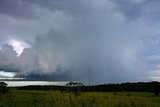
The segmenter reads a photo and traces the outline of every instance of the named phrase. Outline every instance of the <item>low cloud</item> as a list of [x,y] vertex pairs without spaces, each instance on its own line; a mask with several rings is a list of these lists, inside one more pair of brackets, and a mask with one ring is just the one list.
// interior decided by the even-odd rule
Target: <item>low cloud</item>
[[16,51],[14,51],[12,46],[7,44],[6,44],[2,46],[0,53],[0,68],[4,70],[12,71],[12,73],[14,69],[16,69],[17,58],[17,54]]

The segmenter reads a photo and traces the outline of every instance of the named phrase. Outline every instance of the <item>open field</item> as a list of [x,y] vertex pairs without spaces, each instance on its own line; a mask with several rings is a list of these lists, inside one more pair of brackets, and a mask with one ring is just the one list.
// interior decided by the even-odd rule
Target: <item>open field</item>
[[84,92],[80,94],[82,95],[76,96],[72,93],[68,93],[57,91],[52,91],[54,90],[48,91],[50,90],[46,91],[38,90],[40,91],[22,90],[10,90],[10,92],[4,95],[5,94],[0,94],[0,107],[160,107],[160,97],[156,97],[153,93],[137,92],[92,92]]

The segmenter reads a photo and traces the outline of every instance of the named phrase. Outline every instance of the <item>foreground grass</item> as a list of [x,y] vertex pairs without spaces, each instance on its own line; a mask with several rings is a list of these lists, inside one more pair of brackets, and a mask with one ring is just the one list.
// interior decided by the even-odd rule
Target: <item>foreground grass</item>
[[116,94],[115,96],[113,92],[84,92],[79,96],[75,96],[74,94],[70,93],[62,93],[59,91],[35,91],[17,90],[11,90],[10,92],[5,95],[1,94],[0,95],[0,107],[160,107],[160,97],[155,97],[154,94],[150,93],[138,92],[116,92]]

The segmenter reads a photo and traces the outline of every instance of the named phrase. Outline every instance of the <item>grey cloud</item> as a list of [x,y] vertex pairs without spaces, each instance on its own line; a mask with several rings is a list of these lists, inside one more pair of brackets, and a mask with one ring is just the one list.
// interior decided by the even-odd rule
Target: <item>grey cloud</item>
[[[12,13],[8,12],[4,7],[3,12],[0,13],[11,15],[12,16],[6,16],[1,14],[1,18],[0,25],[5,25],[5,27],[1,26],[1,28],[5,28],[2,34],[10,35],[14,34],[13,38],[22,39],[29,42],[32,46],[29,48],[24,50],[20,56],[15,58],[15,63],[17,75],[26,77],[31,78],[39,78],[43,77],[45,78],[49,77],[50,79],[57,80],[80,80],[96,82],[114,82],[133,81],[145,79],[147,70],[145,64],[141,58],[141,47],[141,42],[140,37],[146,37],[145,35],[149,30],[151,35],[154,30],[155,26],[150,27],[145,25],[149,22],[145,20],[147,13],[143,13],[147,7],[150,3],[144,0],[140,2],[118,1],[105,1],[105,0],[101,3],[97,0],[93,0],[93,2],[84,0],[70,0],[70,2],[63,0],[62,1],[58,0],[49,0],[45,1],[39,0],[26,0],[21,1],[17,1],[23,4],[21,5],[24,6],[24,12],[27,16],[22,13],[17,11],[22,7],[16,7],[17,4],[14,4],[14,8]],[[35,18],[32,19],[28,18],[28,14]],[[139,18],[145,19],[137,21],[138,17]],[[34,11],[29,14],[30,9]],[[17,17],[24,17],[23,20]],[[11,20],[6,21],[6,17]],[[11,5],[9,9],[13,8]],[[125,20],[132,20],[132,22]],[[15,54],[12,52],[13,56]],[[137,11],[134,9],[138,9]],[[36,35],[40,35],[36,37]],[[156,1],[152,2],[155,3]]]
[[[15,71],[17,75],[26,77],[28,78],[37,79],[43,76],[45,81],[47,76],[49,80],[78,80],[82,81],[101,82],[115,82],[126,81],[130,80],[133,81],[137,79],[135,78],[140,78],[143,72],[137,72],[143,69],[141,62],[137,59],[133,52],[130,52],[129,48],[132,48],[132,46],[126,47],[126,43],[129,43],[125,40],[119,40],[114,42],[110,42],[113,38],[109,35],[96,35],[98,34],[93,35],[91,32],[89,36],[82,36],[78,34],[74,36],[72,35],[68,35],[56,33],[52,30],[47,33],[43,35],[36,37],[34,45],[30,48],[24,50],[20,56],[13,60],[16,67]],[[10,56],[13,56],[13,51]],[[113,37],[118,39],[119,37]],[[9,65],[11,63],[6,63]],[[11,58],[13,57],[8,57]]]
[[116,5],[116,10],[120,12],[125,16],[127,20],[132,21],[137,20],[135,19],[143,18],[143,20],[147,20],[153,22],[155,22],[155,20],[159,20],[160,15],[159,17],[160,10],[159,7],[159,1],[157,0],[139,0],[139,2],[124,0],[109,0],[112,2]]
[[88,5],[93,1],[88,0],[90,1],[80,0],[82,1],[76,0],[78,1],[72,0],[45,0],[47,1],[41,0],[33,0],[35,1],[31,0],[25,0],[28,2],[32,4],[32,3],[35,4],[39,5],[41,7],[48,9],[52,11],[58,10],[74,15],[87,14],[85,13],[90,12],[91,9],[90,9],[92,5]]
[[28,19],[35,17],[34,10],[33,6],[22,0],[15,0],[17,1],[13,0],[1,0],[0,3],[0,14],[8,15],[12,17],[25,19],[28,18],[26,19],[30,18]]
[[[15,38],[30,42],[32,44],[34,39],[36,35],[43,33],[53,28],[54,29],[61,30],[65,29],[62,27],[66,27],[65,24],[66,22],[67,24],[69,20],[70,22],[70,16],[68,16],[63,12],[58,10],[53,12],[46,8],[43,8],[38,5],[22,0],[15,0],[17,1],[11,0],[2,0],[0,4],[0,27],[1,29],[0,38],[4,39],[6,36],[6,40],[3,40],[6,42],[10,40],[8,39],[13,39]],[[1,41],[0,45],[4,44]],[[65,22],[63,24],[59,23],[61,22]]]
[[14,69],[18,69],[16,68],[17,60],[17,53],[14,51],[12,46],[7,44],[6,44],[4,45],[3,45],[0,51],[0,69],[4,70],[8,70],[14,72]]
[[[68,78],[75,80],[79,80],[97,82],[111,82],[115,81],[116,82],[121,81],[134,80],[144,73],[142,72],[137,72],[137,69],[142,71],[142,65],[140,61],[134,56],[134,53],[128,53],[131,51],[127,48],[131,48],[130,46],[128,47],[125,46],[127,42],[126,40],[124,41],[108,42],[112,40],[112,36],[108,35],[104,36],[105,35],[94,35],[82,36],[78,34],[74,36],[70,35],[61,34],[51,31],[44,35],[42,35],[36,38],[35,43],[32,48],[24,51],[19,58],[22,61],[20,66],[26,70],[21,70],[21,74],[27,74],[31,76],[28,77],[32,77],[30,74],[37,75],[53,75],[53,79],[64,75]],[[132,75],[136,75],[135,78],[130,78],[134,76]],[[23,64],[23,63],[30,64],[28,65]],[[29,61],[31,63],[25,63]],[[119,38],[118,36],[114,38]]]

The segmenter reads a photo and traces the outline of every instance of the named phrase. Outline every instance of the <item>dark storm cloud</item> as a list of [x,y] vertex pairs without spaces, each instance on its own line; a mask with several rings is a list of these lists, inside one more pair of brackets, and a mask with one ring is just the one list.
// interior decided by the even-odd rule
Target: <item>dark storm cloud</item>
[[80,0],[68,0],[70,1],[66,0],[45,0],[47,1],[41,0],[24,0],[32,4],[35,4],[40,6],[41,7],[48,9],[52,11],[61,10],[61,11],[69,13],[73,15],[85,14],[92,9],[89,8],[93,8],[91,6],[93,5],[88,5],[93,1],[89,0],[87,1],[83,0],[79,1]]
[[[137,78],[142,75],[142,71],[138,73],[137,69],[140,71],[142,66],[140,61],[134,56],[134,53],[130,53],[131,50],[127,47],[124,45],[128,42],[123,41],[109,42],[113,37],[108,36],[98,35],[82,36],[77,34],[76,36],[71,35],[59,34],[51,30],[51,31],[44,35],[38,36],[35,41],[35,43],[32,48],[24,50],[19,58],[20,64],[19,70],[19,74],[25,75],[33,78],[36,75],[53,75],[47,77],[51,78],[51,76],[53,80],[57,80],[57,78],[64,77],[64,80],[77,80],[97,82],[112,82],[125,81]],[[82,39],[75,39],[80,38]]]
[[12,17],[26,19],[35,17],[34,10],[33,6],[22,0],[15,0],[17,1],[13,0],[1,0],[0,3],[0,14],[8,15]]
[[[143,55],[147,51],[148,43],[143,43],[146,39],[146,35],[152,35],[159,34],[159,25],[157,15],[159,12],[159,2],[155,0],[151,1],[145,0],[133,0],[135,1],[120,0],[50,0],[2,0],[0,4],[0,36],[1,46],[5,43],[11,43],[11,41],[15,40],[21,43],[30,45],[30,48],[22,45],[24,49],[21,55],[17,57],[13,47],[5,44],[0,51],[0,64],[1,70],[10,71],[14,69],[16,76],[21,76],[34,79],[38,79],[43,77],[43,79],[49,78],[49,80],[78,80],[96,82],[112,82],[133,81],[146,80],[149,76],[146,61]],[[152,24],[148,21],[153,21],[158,23]],[[151,44],[155,41],[149,41]]]
[[116,7],[116,10],[124,14],[126,18],[130,21],[133,21],[139,18],[143,18],[142,17],[153,22],[154,21],[160,20],[159,19],[160,17],[159,12],[160,14],[160,10],[159,5],[160,7],[160,1],[158,0],[132,0],[134,1],[126,0],[109,0],[112,2],[116,5],[117,9]]

